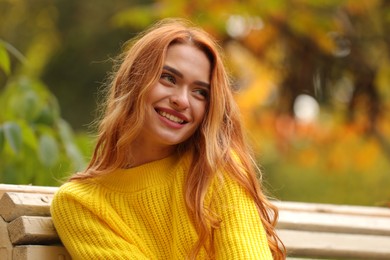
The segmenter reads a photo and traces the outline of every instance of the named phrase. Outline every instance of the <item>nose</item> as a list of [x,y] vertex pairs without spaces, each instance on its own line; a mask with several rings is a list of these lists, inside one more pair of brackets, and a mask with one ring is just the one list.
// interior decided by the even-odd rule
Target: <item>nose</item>
[[170,97],[170,103],[175,109],[182,110],[186,110],[189,106],[189,104],[188,91],[184,88],[180,89],[177,89]]

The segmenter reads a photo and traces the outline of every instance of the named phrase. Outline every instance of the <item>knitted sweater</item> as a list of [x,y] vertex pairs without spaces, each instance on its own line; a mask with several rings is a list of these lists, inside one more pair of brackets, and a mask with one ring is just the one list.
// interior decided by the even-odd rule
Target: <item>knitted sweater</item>
[[[183,190],[184,178],[189,166],[176,156],[171,156],[166,158],[129,169],[121,169],[105,175],[81,181],[71,181],[61,186],[52,201],[51,212],[55,227],[63,243],[71,255],[73,259],[185,259],[197,239],[197,234],[191,218],[186,208]],[[259,217],[255,204],[237,184],[231,180],[226,179],[223,186],[212,196],[214,209],[222,221],[219,228],[215,230],[214,235],[215,259],[272,259],[265,232]],[[202,249],[197,259],[207,259],[206,250]]]

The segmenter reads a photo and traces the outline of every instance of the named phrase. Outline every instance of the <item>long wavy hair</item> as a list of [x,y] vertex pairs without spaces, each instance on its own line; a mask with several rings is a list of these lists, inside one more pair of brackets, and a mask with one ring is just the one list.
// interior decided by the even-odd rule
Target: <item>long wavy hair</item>
[[118,59],[118,64],[114,70],[105,100],[103,115],[99,121],[97,143],[90,162],[85,171],[72,176],[70,180],[84,179],[107,173],[119,168],[125,167],[128,162],[128,154],[129,148],[142,129],[144,122],[145,98],[149,90],[160,78],[167,50],[172,44],[189,44],[198,48],[206,54],[211,64],[210,90],[208,109],[201,125],[192,137],[177,146],[179,152],[191,152],[192,158],[184,187],[186,207],[194,218],[195,225],[199,238],[189,253],[189,259],[195,259],[201,249],[205,248],[208,255],[213,259],[213,230],[219,226],[219,221],[205,204],[205,199],[208,189],[215,178],[221,177],[221,168],[233,179],[239,183],[254,201],[257,207],[259,215],[266,232],[270,249],[275,259],[285,259],[285,248],[275,231],[278,214],[277,208],[271,204],[263,192],[258,176],[261,172],[256,166],[251,151],[245,142],[239,112],[233,97],[228,76],[224,66],[219,45],[206,32],[184,20],[178,19],[166,19],[157,23],[131,41],[128,48]]

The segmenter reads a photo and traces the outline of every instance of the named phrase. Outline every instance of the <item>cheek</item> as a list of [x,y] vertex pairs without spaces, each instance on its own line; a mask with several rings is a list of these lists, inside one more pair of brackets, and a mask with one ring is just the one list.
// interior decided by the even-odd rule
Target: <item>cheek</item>
[[158,83],[155,84],[155,85],[151,87],[151,89],[147,92],[146,97],[146,102],[151,103],[153,103],[159,100],[163,95],[164,97],[164,88]]
[[196,110],[195,109],[196,118],[198,122],[198,124],[201,124],[201,121],[202,123],[206,115],[207,109],[207,104],[203,103],[198,104],[195,108]]

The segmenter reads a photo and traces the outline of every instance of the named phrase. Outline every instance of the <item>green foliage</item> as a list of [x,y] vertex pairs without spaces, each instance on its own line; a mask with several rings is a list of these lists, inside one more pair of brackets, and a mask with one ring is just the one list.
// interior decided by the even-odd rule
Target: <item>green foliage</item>
[[[7,183],[43,185],[57,185],[61,179],[72,172],[83,169],[85,163],[83,157],[74,140],[73,131],[67,122],[60,117],[60,110],[56,98],[41,81],[25,75],[12,75],[0,95],[0,102],[2,106],[0,117],[0,183]],[[5,50],[2,54],[5,60],[9,60],[8,54]],[[5,73],[10,72],[9,67],[1,67]]]
[[12,122],[5,122],[2,127],[2,129],[4,133],[4,138],[9,144],[12,151],[16,154],[20,151],[22,143],[22,135],[20,126],[16,123]]

